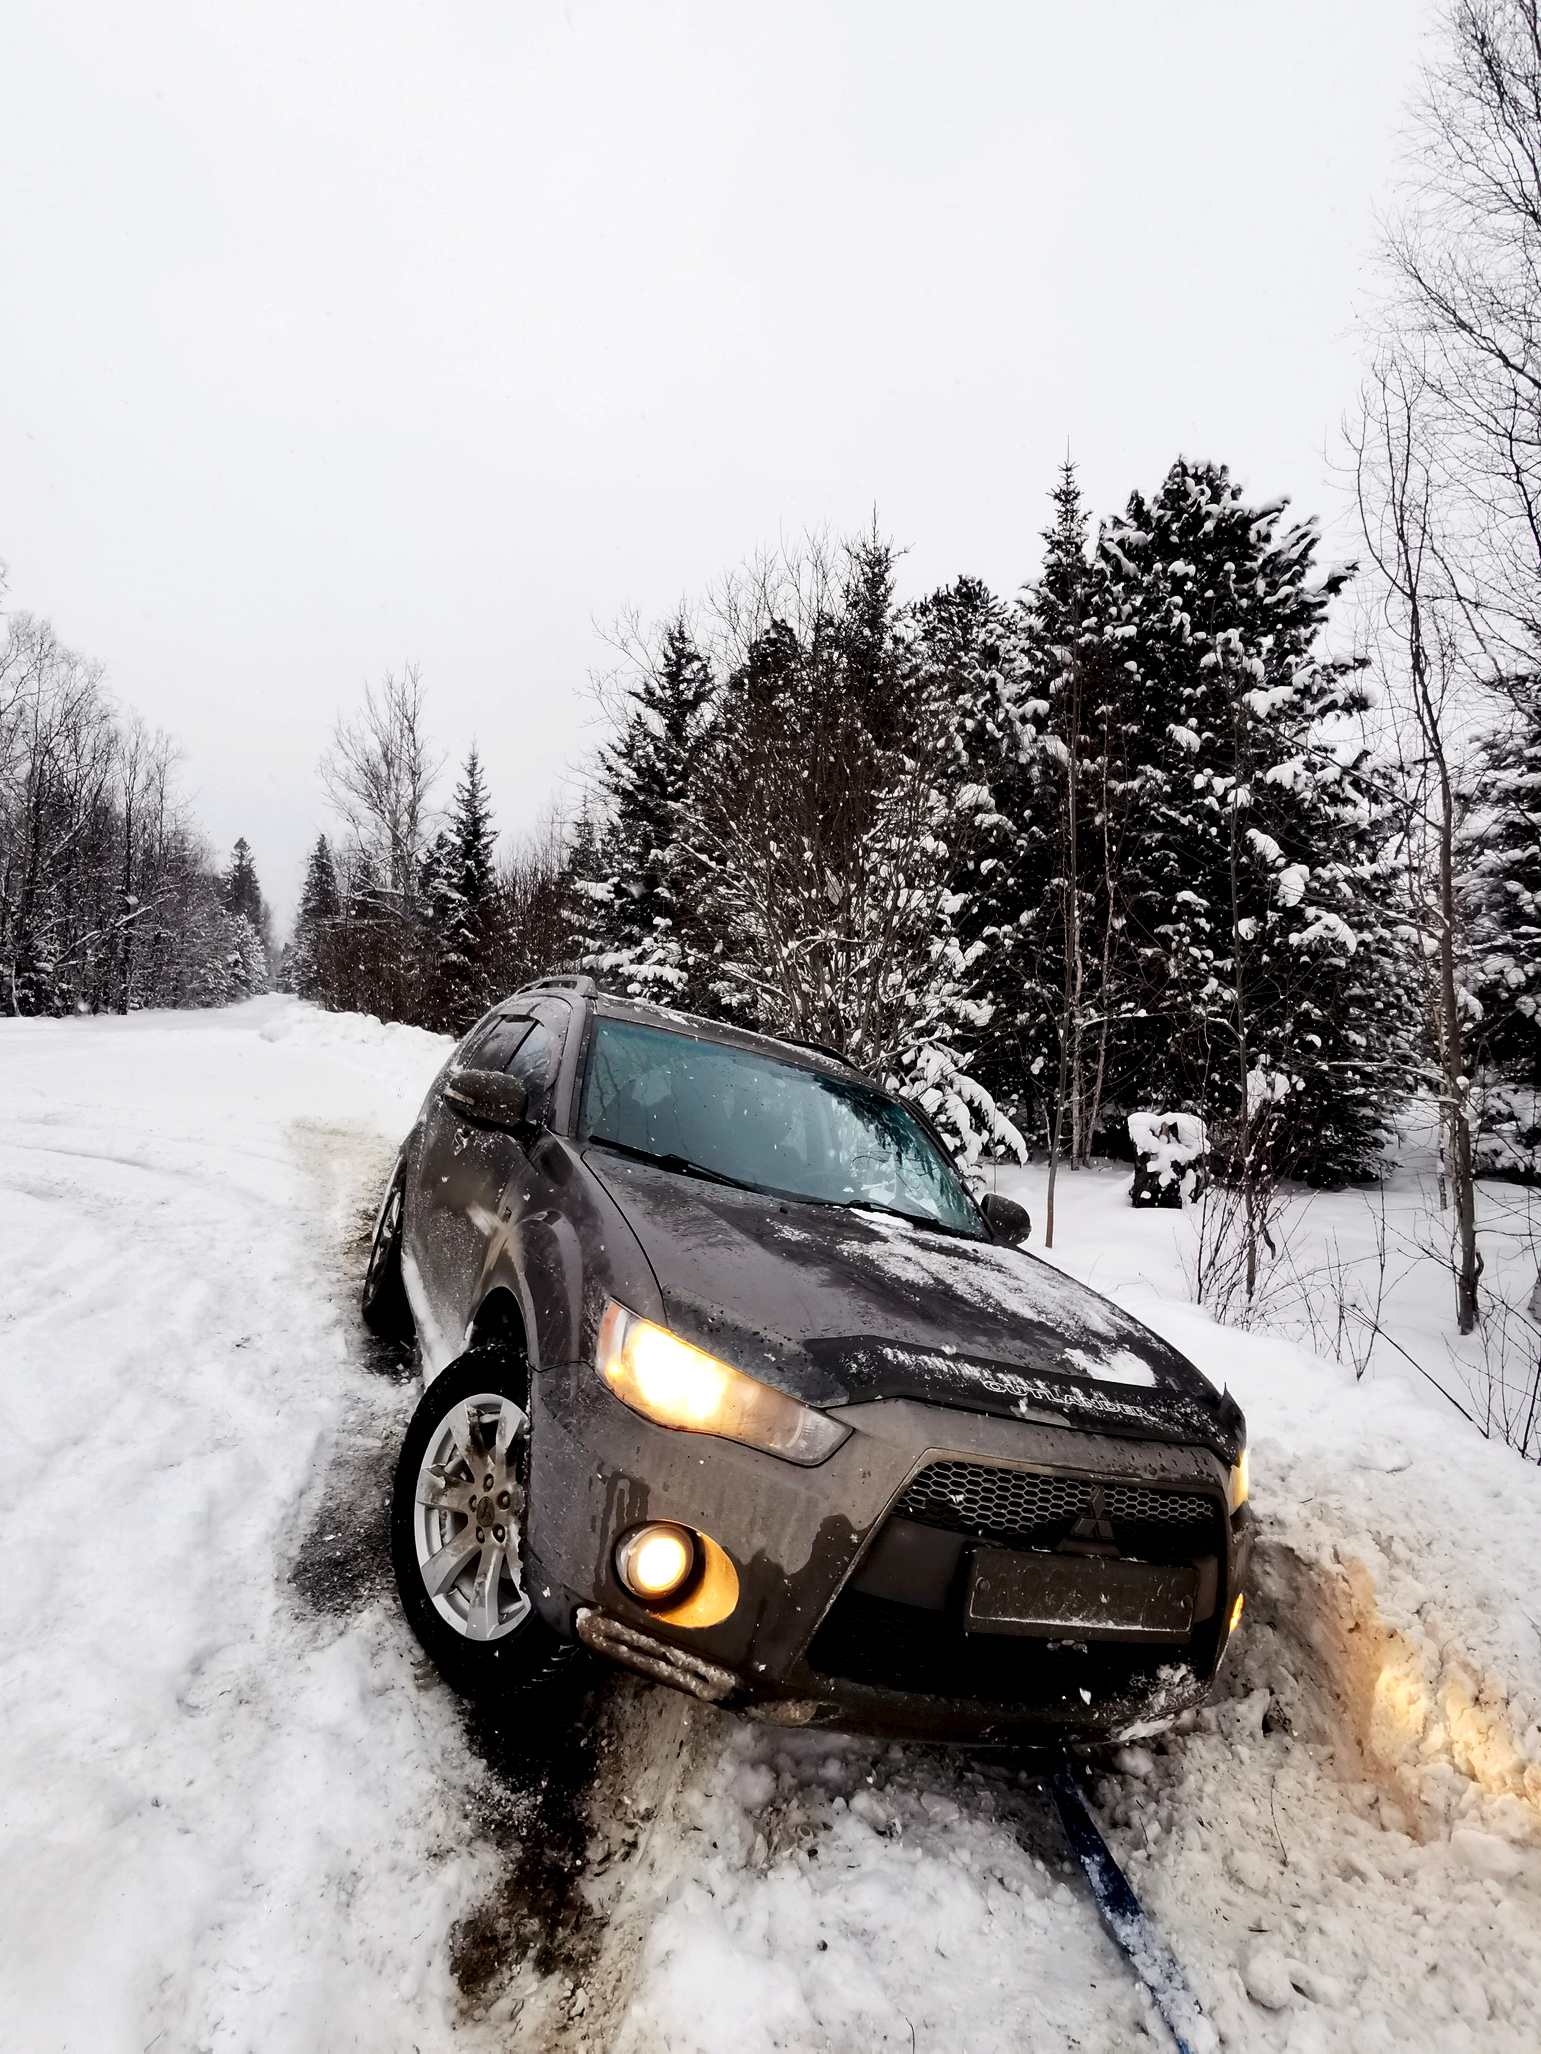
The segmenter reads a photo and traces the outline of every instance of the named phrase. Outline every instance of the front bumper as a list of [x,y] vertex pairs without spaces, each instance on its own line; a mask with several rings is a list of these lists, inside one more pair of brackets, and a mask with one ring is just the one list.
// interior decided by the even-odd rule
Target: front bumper
[[[585,1363],[543,1371],[532,1393],[531,1562],[534,1603],[553,1627],[661,1680],[774,1723],[825,1726],[886,1736],[999,1742],[1041,1735],[1129,1737],[1202,1700],[1218,1663],[1249,1550],[1249,1518],[1225,1513],[1226,1463],[1208,1447],[1135,1440],[891,1399],[834,1411],[853,1433],[827,1462],[808,1470],[731,1442],[658,1428],[620,1405]],[[965,1631],[963,1614],[975,1541],[955,1533],[923,1548],[927,1562],[912,1574],[888,1517],[915,1475],[937,1461],[958,1461],[1203,1494],[1215,1508],[1190,1629],[1163,1639],[1160,1621],[1133,1635],[1054,1638],[1041,1623],[1018,1631]],[[715,1624],[687,1627],[664,1620],[625,1592],[612,1570],[615,1544],[631,1527],[649,1519],[673,1520],[710,1536],[730,1557],[739,1579],[738,1604]],[[1064,1554],[1026,1557],[1029,1582],[1034,1560],[1065,1569]]]

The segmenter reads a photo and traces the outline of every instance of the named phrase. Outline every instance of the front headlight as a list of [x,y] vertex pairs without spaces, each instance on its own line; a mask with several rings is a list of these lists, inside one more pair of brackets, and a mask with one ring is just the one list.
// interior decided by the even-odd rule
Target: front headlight
[[736,1440],[805,1466],[824,1461],[847,1437],[850,1429],[678,1338],[667,1330],[612,1302],[604,1315],[598,1336],[597,1368],[613,1393],[632,1409],[659,1425]]
[[1249,1497],[1250,1486],[1249,1463],[1249,1450],[1244,1447],[1238,1460],[1231,1468],[1229,1480],[1229,1509],[1234,1513]]

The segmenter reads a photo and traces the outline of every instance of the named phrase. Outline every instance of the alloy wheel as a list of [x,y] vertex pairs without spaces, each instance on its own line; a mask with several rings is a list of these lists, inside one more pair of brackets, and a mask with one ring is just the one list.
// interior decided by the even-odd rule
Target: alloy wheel
[[466,1640],[493,1642],[518,1629],[532,1609],[523,1581],[522,1540],[529,1423],[526,1414],[508,1396],[478,1392],[455,1406],[431,1433],[417,1476],[413,1528],[418,1566],[427,1593],[439,1614]]

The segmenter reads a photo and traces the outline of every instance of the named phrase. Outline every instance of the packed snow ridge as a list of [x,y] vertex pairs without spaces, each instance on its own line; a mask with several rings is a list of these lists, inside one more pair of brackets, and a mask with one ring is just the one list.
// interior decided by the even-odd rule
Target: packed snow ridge
[[[417,1659],[382,1566],[383,1497],[416,1384],[370,1351],[353,1311],[361,1227],[446,1042],[274,997],[221,1011],[0,1024],[0,1317],[3,1321],[0,1619],[0,2046],[22,2050],[429,2050],[552,2047],[746,2054],[773,2049],[1118,2049],[1169,2042],[1099,1926],[1030,1765],[756,1727],[619,1676],[593,1696],[593,1775],[577,1795],[570,1888],[540,1846],[517,1728],[490,1741]],[[1419,1370],[1452,1385],[1446,1278],[1398,1278],[1382,1317],[1406,1357],[1377,1355],[1362,1380],[1278,1332],[1223,1329],[1188,1302],[1189,1217],[1129,1206],[1127,1175],[1099,1169],[1059,1177],[1055,1262],[1148,1323],[1234,1392],[1250,1418],[1260,1546],[1255,1589],[1212,1707],[1104,1762],[1089,1786],[1105,1834],[1166,1933],[1227,2049],[1532,2049],[1541,2038],[1541,1475],[1454,1413]],[[1362,1197],[1313,1197],[1294,1237],[1351,1253],[1375,1232]],[[1387,1213],[1425,1201],[1415,1164],[1387,1186]],[[1040,1171],[1000,1174],[1041,1215]]]

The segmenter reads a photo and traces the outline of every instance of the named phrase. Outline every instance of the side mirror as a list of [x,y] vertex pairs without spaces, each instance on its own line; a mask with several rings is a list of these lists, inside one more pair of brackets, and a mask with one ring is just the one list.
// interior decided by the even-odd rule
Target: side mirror
[[500,1073],[467,1069],[456,1073],[442,1088],[441,1097],[447,1106],[475,1124],[512,1131],[526,1124],[528,1113],[528,1096],[525,1084],[521,1080]]
[[981,1202],[981,1210],[996,1240],[1010,1246],[1020,1246],[1028,1240],[1031,1230],[1030,1215],[1023,1206],[1002,1194],[993,1192],[986,1195]]

